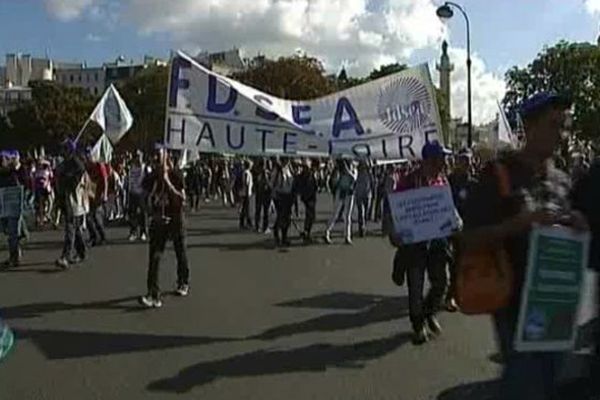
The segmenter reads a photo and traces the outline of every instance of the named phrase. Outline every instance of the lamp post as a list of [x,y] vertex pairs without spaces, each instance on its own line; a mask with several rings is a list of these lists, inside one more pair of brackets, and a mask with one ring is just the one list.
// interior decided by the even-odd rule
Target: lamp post
[[462,7],[458,4],[447,0],[443,5],[438,8],[436,13],[439,18],[445,20],[452,18],[454,14],[453,7],[459,10],[464,17],[466,22],[467,50],[467,97],[468,119],[468,135],[467,139],[469,148],[471,148],[473,143],[472,128],[472,100],[471,77],[471,59],[470,36],[470,22],[468,16]]

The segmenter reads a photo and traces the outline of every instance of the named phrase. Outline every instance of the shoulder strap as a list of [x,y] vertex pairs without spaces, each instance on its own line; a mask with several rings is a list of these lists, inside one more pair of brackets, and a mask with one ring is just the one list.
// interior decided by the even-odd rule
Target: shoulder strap
[[498,187],[500,196],[503,198],[509,197],[511,193],[511,182],[510,175],[506,166],[500,162],[496,162],[494,165],[495,173],[498,179]]

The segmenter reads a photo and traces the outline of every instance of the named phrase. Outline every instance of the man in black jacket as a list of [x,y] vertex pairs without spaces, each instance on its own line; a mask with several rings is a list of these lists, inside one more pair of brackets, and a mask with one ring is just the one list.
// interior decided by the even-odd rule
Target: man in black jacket
[[311,160],[310,168],[308,164],[302,164],[300,173],[296,178],[295,186],[294,190],[296,194],[300,196],[305,208],[305,218],[304,229],[301,235],[305,244],[313,243],[311,235],[312,229],[316,216],[316,207],[317,195],[319,184],[319,160]]

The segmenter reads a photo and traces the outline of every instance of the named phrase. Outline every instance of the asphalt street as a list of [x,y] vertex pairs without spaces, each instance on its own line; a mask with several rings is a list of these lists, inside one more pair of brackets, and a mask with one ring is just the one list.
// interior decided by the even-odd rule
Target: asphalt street
[[[238,230],[236,211],[212,203],[188,218],[188,250],[192,274],[191,295],[185,299],[167,295],[162,310],[143,310],[137,303],[137,297],[145,292],[148,245],[126,241],[127,229],[116,227],[109,229],[110,245],[93,249],[86,264],[64,273],[52,265],[60,252],[61,232],[34,232],[25,252],[23,267],[0,273],[0,316],[14,329],[17,339],[13,352],[0,365],[0,396],[1,400],[130,399],[251,399],[270,400],[342,399],[447,400],[485,399],[501,367],[495,361],[496,348],[489,318],[442,313],[443,336],[419,348],[411,344],[405,288],[397,288],[390,279],[393,250],[385,238],[374,236],[355,240],[354,246],[343,246],[339,227],[335,245],[301,246],[298,239],[289,250],[274,250],[269,236]],[[169,249],[162,262],[161,281],[164,290],[174,290],[176,258]],[[322,232],[331,207],[329,197],[320,198],[318,231]]]

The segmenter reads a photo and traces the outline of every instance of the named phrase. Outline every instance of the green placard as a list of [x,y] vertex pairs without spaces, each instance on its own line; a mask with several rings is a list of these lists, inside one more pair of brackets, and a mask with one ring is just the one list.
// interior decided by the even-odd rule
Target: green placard
[[515,337],[515,350],[520,351],[564,351],[573,349],[575,342],[578,317],[584,279],[584,272],[588,262],[589,234],[580,234],[562,227],[540,227],[533,230],[530,237],[529,256],[526,280],[523,289],[518,327]]

